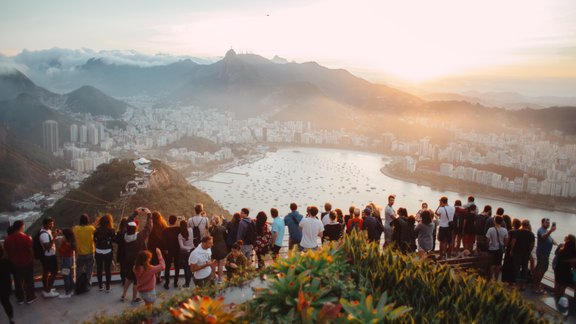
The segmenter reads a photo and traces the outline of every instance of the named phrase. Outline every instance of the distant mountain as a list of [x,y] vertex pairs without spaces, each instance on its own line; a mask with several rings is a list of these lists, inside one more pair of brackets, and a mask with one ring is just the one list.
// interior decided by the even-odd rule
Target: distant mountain
[[453,93],[430,93],[420,94],[420,97],[429,101],[466,101],[472,103],[479,103],[486,106],[500,107],[512,110],[516,110],[528,108],[537,109],[541,109],[554,106],[576,106],[576,97],[537,96],[526,96],[512,92],[487,92],[469,91],[461,94]]
[[58,95],[38,86],[24,74],[19,71],[15,70],[10,73],[0,74],[0,101],[16,99],[20,94],[28,94],[39,99],[43,104],[57,104],[59,101],[59,95]]
[[[139,189],[135,196],[121,197],[120,192],[125,189],[127,182],[134,179],[135,175],[134,164],[129,160],[113,160],[111,163],[100,165],[94,173],[82,183],[79,189],[70,191],[67,195],[44,213],[43,217],[49,216],[54,217],[59,228],[71,227],[78,224],[79,216],[85,212],[92,217],[108,212],[112,214],[116,223],[120,220],[121,216],[127,216],[138,207],[144,206],[153,211],[158,209],[166,219],[171,214],[190,217],[196,203],[202,203],[209,215],[219,214],[229,218],[230,214],[220,206],[208,195],[188,183],[183,176],[159,161],[153,161],[152,165],[155,171],[150,177],[148,189]],[[34,228],[39,228],[40,221],[35,224]]]
[[118,100],[108,96],[92,86],[84,86],[66,95],[65,96],[65,106],[67,110],[78,113],[89,113],[93,115],[103,115],[110,116],[117,119],[120,118],[128,106],[125,102]]

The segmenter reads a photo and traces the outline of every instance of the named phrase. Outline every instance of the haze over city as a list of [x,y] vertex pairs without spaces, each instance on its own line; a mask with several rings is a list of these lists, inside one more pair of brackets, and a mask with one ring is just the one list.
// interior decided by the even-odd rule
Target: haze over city
[[26,0],[15,2],[3,1],[0,5],[0,61],[3,66],[18,65],[12,58],[23,51],[27,53],[56,48],[77,50],[74,56],[90,57],[98,54],[116,61],[131,62],[135,64],[156,64],[184,57],[204,58],[214,62],[232,47],[239,53],[249,52],[271,58],[276,55],[297,62],[315,61],[327,67],[346,69],[371,81],[406,88],[420,93],[477,91],[492,92],[516,92],[528,96],[573,96],[570,90],[576,88],[576,4],[569,0],[554,1],[530,0],[465,2],[452,0],[430,1],[364,1],[360,3],[345,0],[329,1],[244,1],[240,2],[224,1],[197,2],[172,1],[168,4],[149,1],[101,1],[88,5],[75,1],[48,2]]

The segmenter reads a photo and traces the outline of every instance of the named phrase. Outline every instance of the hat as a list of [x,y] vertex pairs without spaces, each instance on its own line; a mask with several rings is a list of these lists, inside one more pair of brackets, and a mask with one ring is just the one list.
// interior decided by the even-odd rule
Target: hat
[[136,227],[137,225],[134,221],[130,221],[132,222],[127,223],[127,227],[128,226]]

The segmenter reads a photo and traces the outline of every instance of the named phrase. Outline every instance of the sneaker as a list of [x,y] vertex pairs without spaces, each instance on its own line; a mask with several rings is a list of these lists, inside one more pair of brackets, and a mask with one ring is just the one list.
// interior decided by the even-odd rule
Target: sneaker
[[64,294],[59,295],[58,298],[63,299],[71,298],[72,294],[71,293],[69,294],[64,293]]
[[109,287],[107,289],[106,287],[105,293],[110,293],[112,289]]
[[25,302],[28,304],[31,304],[35,302],[38,298],[39,297],[35,296]]
[[22,305],[26,302],[24,300],[21,300],[17,301],[18,305]]
[[42,293],[44,298],[51,298],[58,297],[59,295],[59,293],[51,291],[47,293],[48,292],[43,291]]
[[142,300],[142,299],[138,297],[139,298],[135,298],[137,299],[132,300],[131,304],[134,305],[138,305]]
[[58,291],[54,288],[53,288],[49,291],[52,292],[56,292]]

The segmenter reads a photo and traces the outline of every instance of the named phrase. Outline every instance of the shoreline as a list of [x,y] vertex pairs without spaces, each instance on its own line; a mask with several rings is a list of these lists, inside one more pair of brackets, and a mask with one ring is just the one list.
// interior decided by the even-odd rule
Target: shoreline
[[[498,190],[493,188],[485,187],[482,191],[478,191],[474,196],[503,202],[507,203],[518,204],[528,207],[541,209],[549,211],[576,214],[576,207],[560,206],[549,207],[550,202],[540,201],[535,201],[531,196],[523,199],[517,199],[505,196],[508,193],[488,193],[484,190]],[[465,189],[461,186],[447,184],[440,186],[436,185],[429,180],[416,177],[405,176],[401,173],[395,173],[386,166],[379,169],[381,173],[391,178],[398,180],[429,187],[433,189],[457,192],[466,196],[470,195],[470,191]],[[467,185],[473,185],[482,186],[473,183],[467,183]]]

